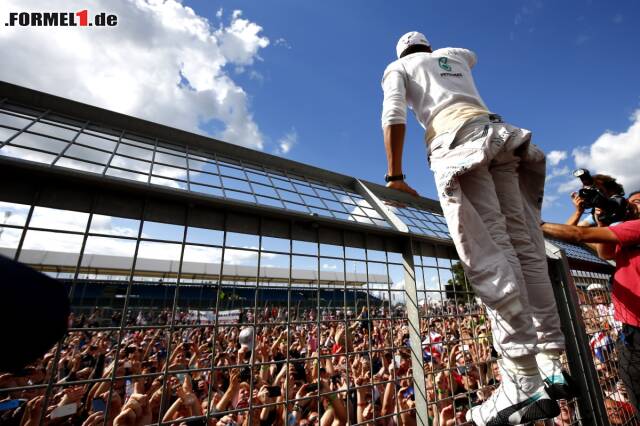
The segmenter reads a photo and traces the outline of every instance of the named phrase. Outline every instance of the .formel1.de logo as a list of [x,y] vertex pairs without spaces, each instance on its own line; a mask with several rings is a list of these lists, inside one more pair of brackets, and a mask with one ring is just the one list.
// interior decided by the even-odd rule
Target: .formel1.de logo
[[36,27],[72,27],[79,26],[84,27],[88,26],[105,27],[112,27],[117,25],[118,17],[114,14],[109,14],[103,12],[90,16],[89,11],[85,9],[77,12],[10,12],[8,21],[5,22],[5,26]]

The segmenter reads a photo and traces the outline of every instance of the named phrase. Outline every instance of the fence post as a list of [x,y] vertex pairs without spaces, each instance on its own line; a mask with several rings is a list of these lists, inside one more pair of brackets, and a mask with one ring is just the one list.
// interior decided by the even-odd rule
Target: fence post
[[403,254],[404,277],[405,297],[409,329],[415,403],[417,425],[424,426],[428,426],[428,408],[425,376],[423,362],[423,358],[422,341],[420,329],[420,320],[418,299],[413,258],[413,245],[411,237],[407,237],[403,245],[402,256]]
[[594,366],[592,355],[573,278],[570,273],[569,264],[563,250],[546,241],[546,249],[550,276],[552,283],[557,306],[560,317],[562,330],[565,336],[567,359],[571,374],[577,385],[579,394],[577,401],[582,425],[610,426],[597,373]]
[[361,181],[356,178],[355,185],[357,192],[370,202],[372,207],[397,231],[406,234],[401,239],[404,275],[404,290],[409,330],[415,404],[417,426],[429,426],[425,374],[423,360],[422,339],[420,329],[420,320],[418,299],[413,258],[414,254],[413,242],[406,224],[390,209]]

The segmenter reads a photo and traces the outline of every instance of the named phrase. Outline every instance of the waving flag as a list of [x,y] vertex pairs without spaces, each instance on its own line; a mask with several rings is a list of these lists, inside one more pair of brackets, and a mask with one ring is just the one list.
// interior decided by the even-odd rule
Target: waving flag
[[601,362],[605,362],[613,348],[614,343],[611,337],[607,333],[603,331],[599,331],[592,336],[590,340],[590,345],[596,358]]
[[434,331],[430,331],[428,337],[424,339],[422,343],[424,348],[423,353],[423,357],[424,361],[431,361],[433,358],[440,359],[444,350],[442,340],[443,342],[442,336],[438,333]]

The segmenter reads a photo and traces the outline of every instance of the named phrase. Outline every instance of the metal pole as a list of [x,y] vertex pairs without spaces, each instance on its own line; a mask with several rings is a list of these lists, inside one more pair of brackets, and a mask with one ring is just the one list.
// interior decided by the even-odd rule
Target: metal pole
[[413,258],[413,243],[411,237],[405,239],[402,253],[403,259],[405,297],[409,327],[410,342],[415,402],[416,420],[418,425],[425,426],[429,426],[425,374],[423,364],[421,331],[417,291]]
[[572,377],[576,382],[578,394],[577,402],[582,425],[610,426],[597,373],[595,369],[587,334],[585,328],[574,282],[570,272],[568,261],[563,251],[546,241],[546,247],[550,276],[559,313],[563,332],[565,336],[567,359]]

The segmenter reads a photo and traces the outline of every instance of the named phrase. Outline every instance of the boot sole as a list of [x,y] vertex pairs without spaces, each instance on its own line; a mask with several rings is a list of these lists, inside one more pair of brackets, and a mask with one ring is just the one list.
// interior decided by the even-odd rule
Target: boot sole
[[560,408],[555,400],[548,399],[545,399],[537,401],[527,408],[524,414],[520,419],[519,423],[515,424],[528,423],[543,419],[548,419],[556,417],[560,414]]

